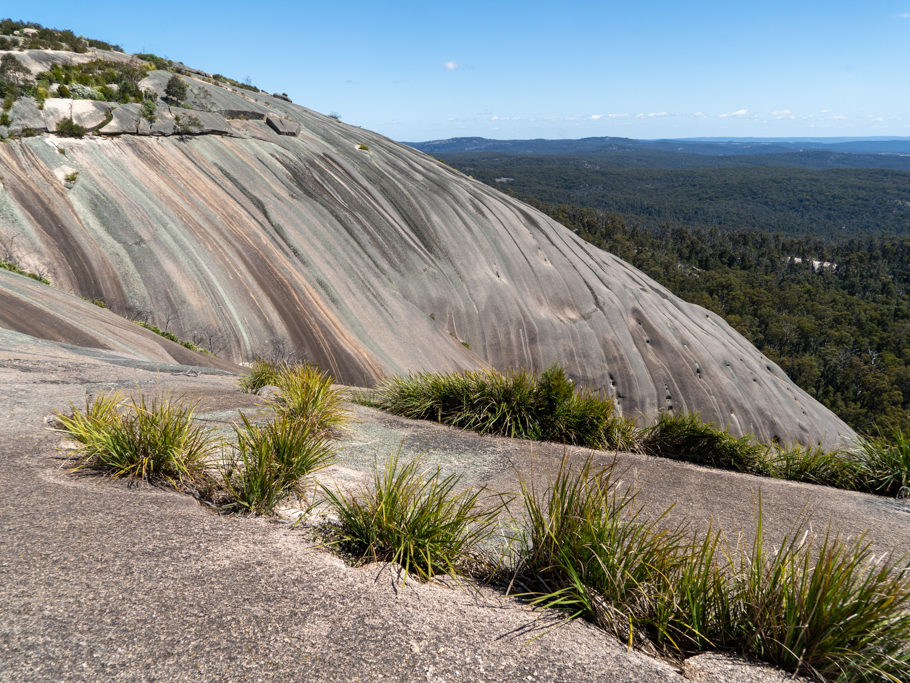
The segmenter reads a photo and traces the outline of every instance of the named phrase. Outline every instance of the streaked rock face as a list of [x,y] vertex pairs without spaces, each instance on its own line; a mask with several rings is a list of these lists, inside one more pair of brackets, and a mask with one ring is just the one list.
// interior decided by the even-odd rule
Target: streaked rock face
[[[626,413],[652,415],[661,409],[692,410],[737,432],[751,432],[765,439],[831,444],[854,436],[848,427],[788,380],[782,372],[717,316],[682,301],[626,263],[587,244],[546,216],[412,149],[265,94],[223,88],[185,76],[201,121],[206,112],[227,122],[226,134],[152,137],[123,134],[74,140],[43,136],[0,144],[0,236],[12,244],[23,266],[46,271],[57,287],[103,301],[116,313],[141,314],[187,338],[205,332],[225,357],[238,362],[282,348],[318,363],[349,384],[369,384],[384,375],[418,370],[563,365],[578,382],[610,392]],[[113,118],[119,131],[133,131],[134,110]],[[62,166],[79,171],[75,184],[60,182]]]

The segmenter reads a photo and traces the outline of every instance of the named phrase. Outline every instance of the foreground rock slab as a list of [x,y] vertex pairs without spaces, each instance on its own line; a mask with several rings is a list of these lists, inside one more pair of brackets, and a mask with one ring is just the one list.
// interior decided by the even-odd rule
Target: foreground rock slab
[[[267,520],[217,516],[187,496],[163,490],[68,473],[58,434],[48,430],[47,415],[102,389],[168,391],[200,399],[204,418],[225,424],[238,409],[255,410],[262,400],[236,391],[234,375],[197,366],[198,377],[185,374],[186,366],[168,365],[102,350],[71,346],[0,330],[0,378],[5,419],[0,428],[0,480],[5,483],[0,505],[0,596],[0,680],[9,681],[92,679],[230,680],[590,680],[658,682],[687,680],[676,666],[634,652],[582,621],[559,625],[560,615],[533,611],[519,601],[483,587],[474,592],[443,583],[402,585],[392,567],[375,565],[355,569],[313,544],[307,533]],[[404,423],[400,433],[411,449],[436,443],[430,457],[448,457],[456,463],[480,438],[433,425],[422,428]],[[491,482],[505,482],[510,458],[515,463],[531,444],[498,439],[499,457],[489,450],[480,474]],[[348,435],[345,464],[353,472],[383,440],[369,444],[359,431]],[[910,538],[910,530],[896,523],[888,538]],[[395,422],[374,422],[378,434],[396,430]],[[686,513],[698,520],[704,511],[692,505]]]

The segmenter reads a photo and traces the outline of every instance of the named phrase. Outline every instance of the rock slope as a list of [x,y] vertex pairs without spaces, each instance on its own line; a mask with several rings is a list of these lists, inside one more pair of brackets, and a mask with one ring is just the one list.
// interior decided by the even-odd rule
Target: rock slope
[[[267,94],[231,86],[199,72],[182,72],[189,94],[181,105],[161,99],[171,72],[150,70],[139,86],[158,95],[155,121],[143,117],[137,105],[49,97],[42,108],[22,98],[5,134],[22,128],[26,115],[36,135],[0,144],[0,246],[24,268],[47,273],[55,287],[106,303],[117,314],[144,317],[187,338],[204,335],[222,356],[238,363],[260,354],[290,352],[317,362],[345,383],[367,385],[386,375],[420,370],[563,365],[579,383],[611,393],[625,413],[650,416],[663,409],[695,411],[737,433],[831,446],[854,437],[852,430],[800,389],[719,317],[679,299],[625,262],[588,244],[547,217],[413,149]],[[67,114],[95,132],[79,140],[52,135]],[[130,59],[122,54],[93,50],[87,55],[56,54],[62,59]],[[33,73],[49,63],[44,53],[26,61]]]

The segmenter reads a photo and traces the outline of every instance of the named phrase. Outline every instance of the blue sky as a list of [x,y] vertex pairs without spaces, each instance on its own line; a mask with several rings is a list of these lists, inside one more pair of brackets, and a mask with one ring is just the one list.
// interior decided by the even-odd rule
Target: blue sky
[[415,141],[462,136],[501,138],[616,136],[643,138],[711,136],[910,136],[910,0],[675,1],[451,2],[320,2],[266,3],[157,0],[153,3],[3,0],[0,15],[32,21],[120,44],[128,52],[148,51],[289,95],[298,103],[318,111],[341,113],[343,120],[401,140]]

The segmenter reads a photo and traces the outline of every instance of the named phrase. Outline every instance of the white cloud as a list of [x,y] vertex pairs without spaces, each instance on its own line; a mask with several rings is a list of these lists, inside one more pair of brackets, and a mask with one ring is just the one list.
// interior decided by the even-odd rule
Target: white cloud
[[699,112],[694,112],[693,116],[697,117],[698,118],[707,118],[708,114],[704,112],[698,111]]
[[603,118],[603,114],[592,114],[590,117],[591,120],[598,120],[602,118]]
[[443,66],[445,70],[452,71],[456,70],[459,68],[459,64],[453,61],[446,61]]
[[910,19],[910,12],[904,12],[898,14],[897,17],[901,19]]
[[652,118],[659,117],[664,117],[669,116],[669,112],[652,112],[648,114],[648,117]]
[[611,119],[623,118],[627,118],[631,115],[628,113],[611,113],[606,116]]
[[748,109],[742,109],[729,113],[723,113],[719,115],[721,118],[736,117],[743,117],[748,115],[749,111]]
[[842,115],[835,115],[830,118],[833,120],[846,120],[847,118],[846,116]]
[[873,122],[883,122],[886,120],[882,117],[875,117],[870,119]]

